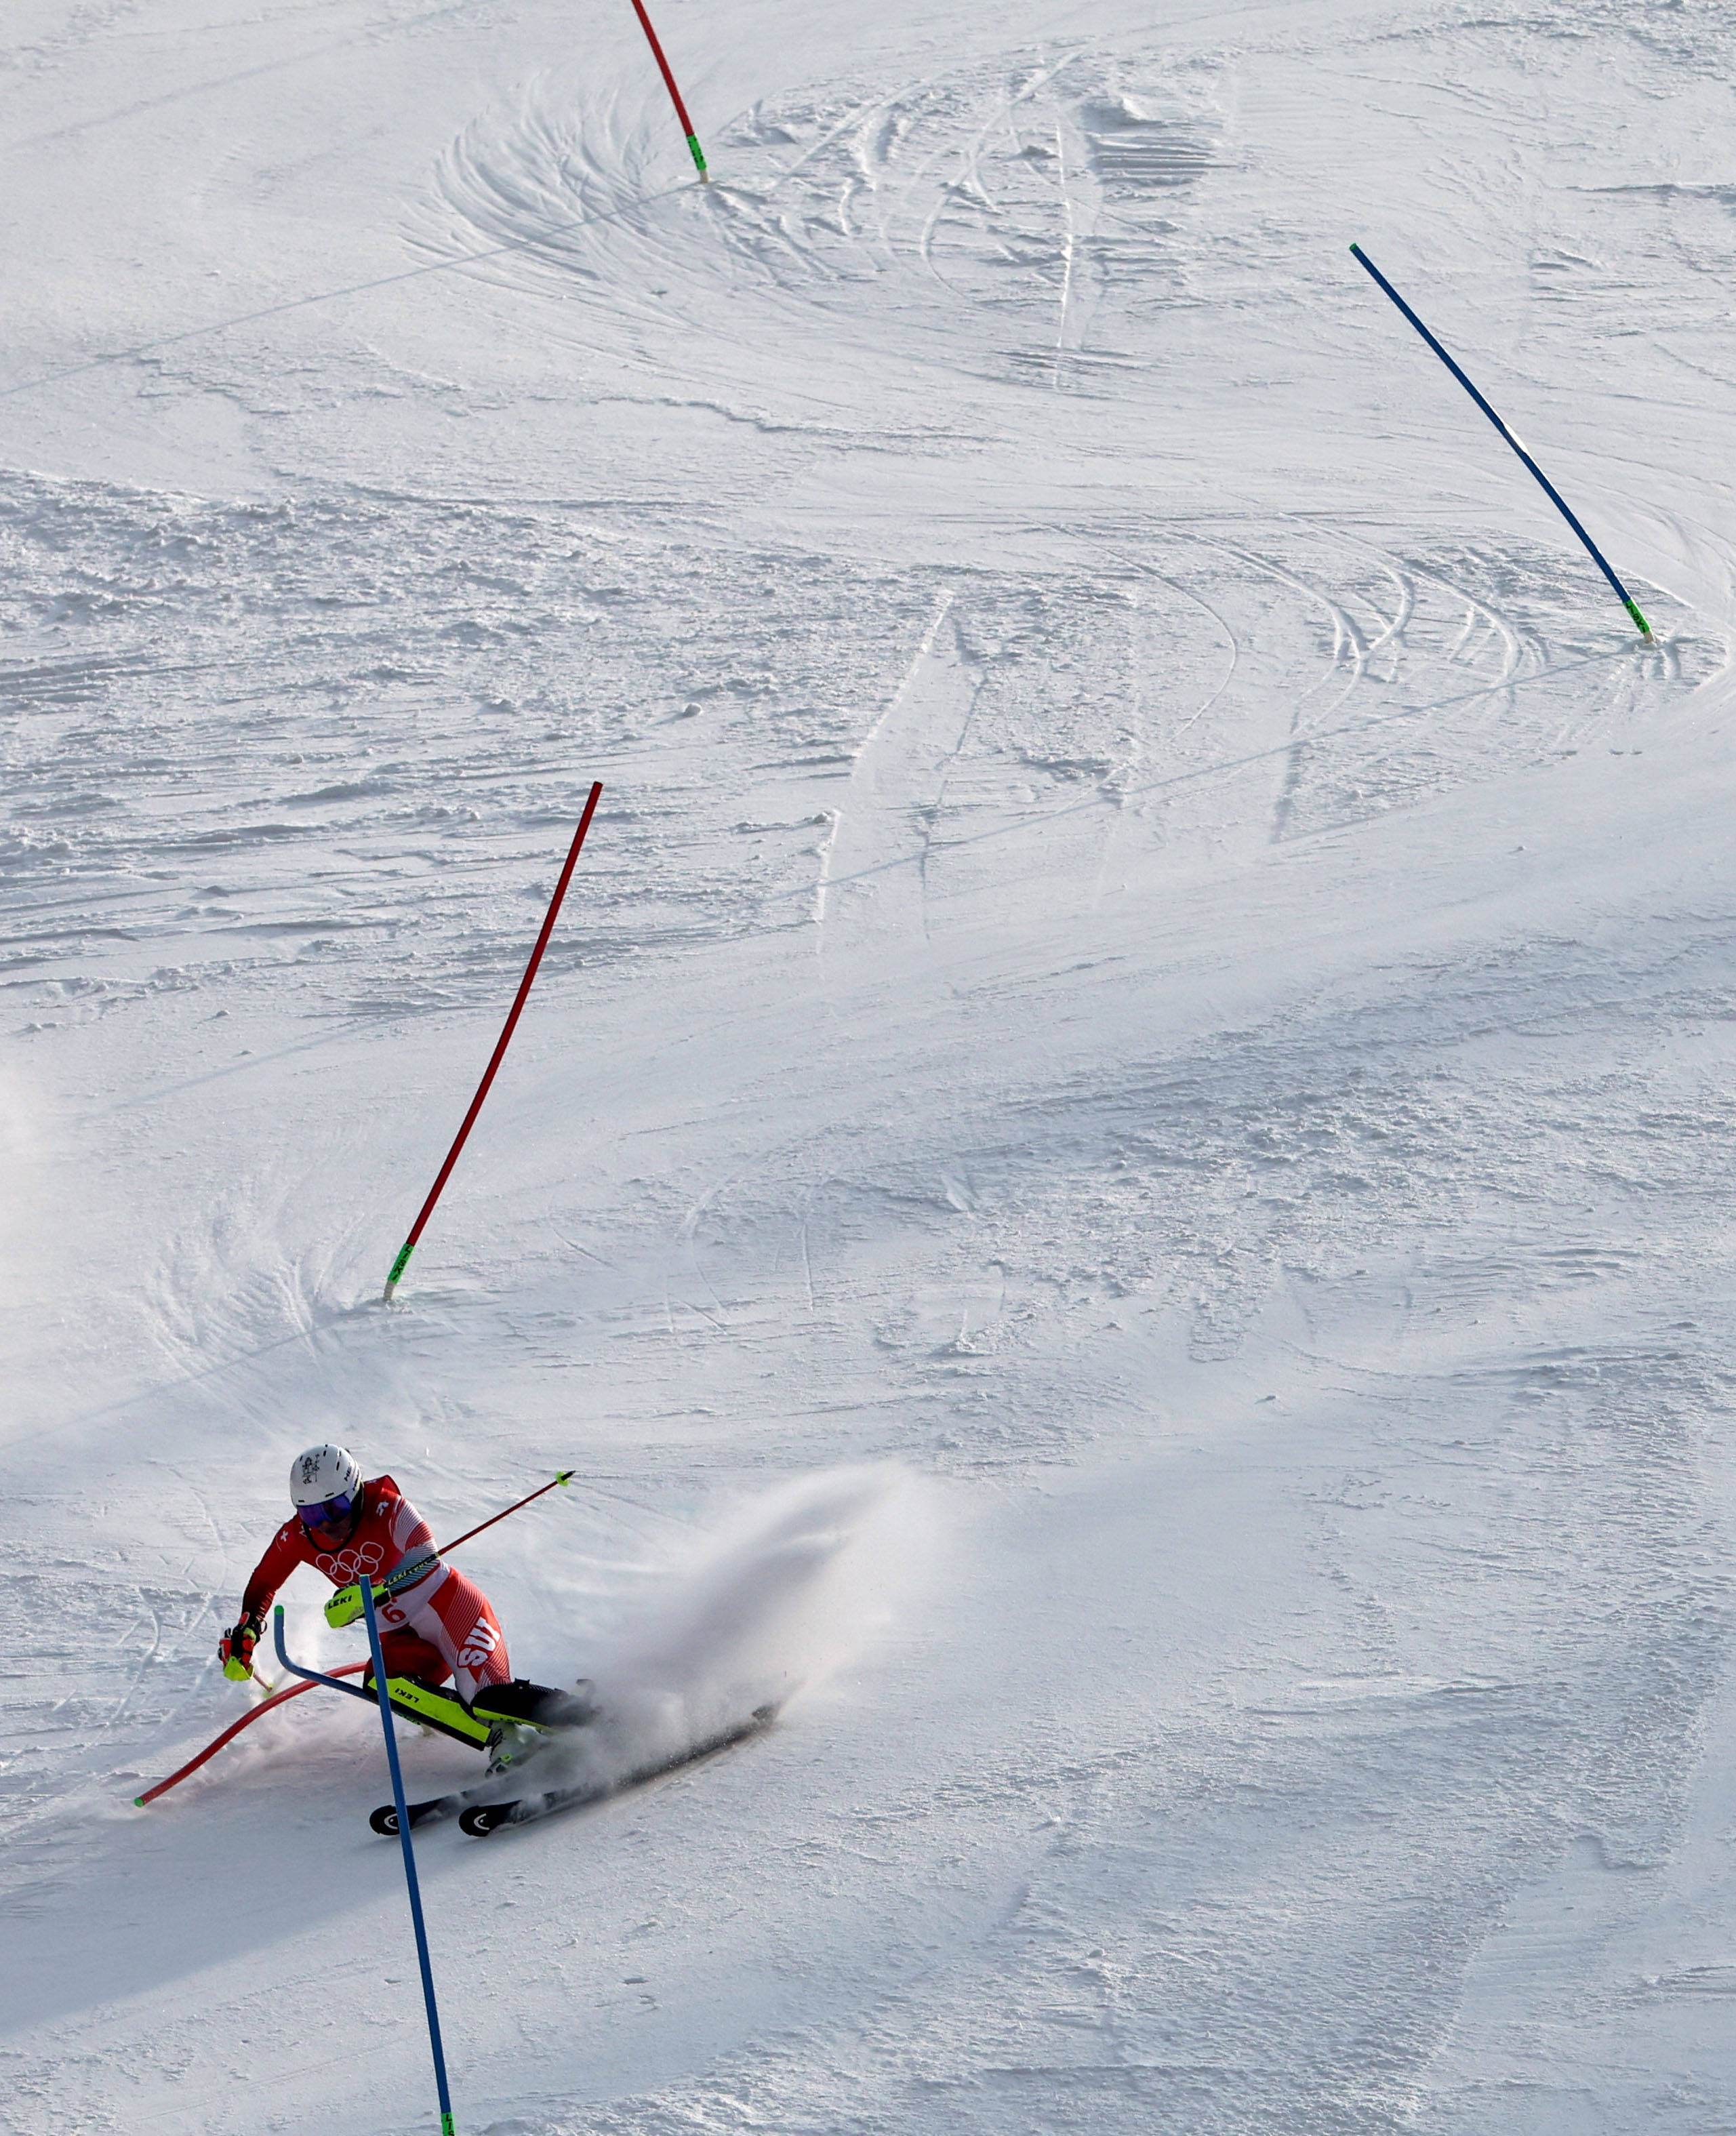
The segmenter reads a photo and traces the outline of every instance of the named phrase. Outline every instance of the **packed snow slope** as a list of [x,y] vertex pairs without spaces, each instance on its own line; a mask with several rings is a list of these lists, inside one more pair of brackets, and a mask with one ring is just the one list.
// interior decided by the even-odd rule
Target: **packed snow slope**
[[[0,2128],[399,2136],[435,2125],[397,1851],[369,1833],[385,1798],[376,1718],[322,1692],[269,1717],[183,1789],[131,1806],[246,1705],[214,1660],[293,1456],[332,1436],[390,1470],[446,1536],[570,1465],[573,1486],[476,1542],[516,1668],[624,1699],[757,1670],[802,1686],[776,1731],[679,1778],[564,1822],[419,1847],[459,2127],[468,2136],[1727,2130],[1736,2121],[1736,25],[1717,0],[1147,5],[661,0],[659,23],[706,146],[701,188],[626,0],[11,0],[0,10],[0,1386],[4,1386],[5,1848],[0,1857]],[[586,790],[605,794],[537,993],[396,1304],[380,1288],[492,1046]],[[1354,238],[1418,305],[1607,546],[1658,632],[1647,647],[1513,458],[1348,255]],[[288,1591],[296,1647],[342,1661],[301,1575]],[[406,1747],[416,1793],[474,1774],[439,1740]]]

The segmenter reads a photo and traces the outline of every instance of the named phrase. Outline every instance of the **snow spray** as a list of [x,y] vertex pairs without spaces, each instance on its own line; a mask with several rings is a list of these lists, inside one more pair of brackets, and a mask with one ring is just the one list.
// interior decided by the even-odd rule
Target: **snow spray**
[[[899,1464],[889,1463],[809,1474],[755,1499],[709,1537],[629,1618],[618,1634],[587,1651],[583,1662],[600,1711],[590,1725],[558,1735],[537,1756],[538,1784],[612,1790],[642,1771],[674,1761],[812,1691],[860,1648],[909,1595],[929,1550],[932,1507],[922,1484]],[[502,1794],[512,1790],[512,1774],[502,1775]]]
[[1564,517],[1611,585],[1643,637],[1649,643],[1653,637],[1649,624],[1584,527],[1516,436],[1447,351],[1355,242],[1349,247],[1352,254],[1481,409]]
[[403,1246],[394,1262],[385,1286],[384,1301],[390,1303],[426,1223],[453,1168],[492,1085],[530,992],[603,789],[600,781],[593,784],[565,862],[514,1001],[493,1053],[448,1155]]
[[710,182],[705,158],[672,70],[642,0],[633,0],[633,4],[667,86],[701,182]]
[[371,1580],[361,1583],[366,1625],[389,1764],[423,1990],[438,2093],[441,2136],[454,2136],[454,2128],[408,1810],[396,1742],[395,1721]]

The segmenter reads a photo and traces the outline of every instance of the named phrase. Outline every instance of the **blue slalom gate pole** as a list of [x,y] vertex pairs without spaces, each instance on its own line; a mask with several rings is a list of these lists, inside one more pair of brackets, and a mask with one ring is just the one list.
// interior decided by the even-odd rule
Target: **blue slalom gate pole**
[[396,1742],[394,1716],[387,1690],[387,1679],[371,1579],[365,1576],[360,1582],[374,1671],[374,1680],[383,1726],[421,1978],[439,2100],[441,2136],[454,2136],[454,2127],[406,1800]]
[[1588,533],[1527,450],[1449,352],[1355,242],[1350,245],[1350,252],[1481,409],[1564,517],[1614,590],[1644,638],[1650,641],[1652,634],[1649,624]]

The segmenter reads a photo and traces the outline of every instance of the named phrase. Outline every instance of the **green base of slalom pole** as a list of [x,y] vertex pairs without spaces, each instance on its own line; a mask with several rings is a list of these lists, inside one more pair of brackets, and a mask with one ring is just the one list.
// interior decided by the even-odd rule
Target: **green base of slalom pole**
[[406,1242],[400,1250],[393,1264],[384,1289],[383,1302],[390,1304],[414,1250],[413,1242]]
[[686,138],[701,182],[709,182],[709,175],[705,158],[697,137],[690,134]]
[[1635,602],[1629,597],[1624,603],[1631,618],[1637,625],[1643,638],[1649,641],[1652,638],[1653,634],[1649,624]]

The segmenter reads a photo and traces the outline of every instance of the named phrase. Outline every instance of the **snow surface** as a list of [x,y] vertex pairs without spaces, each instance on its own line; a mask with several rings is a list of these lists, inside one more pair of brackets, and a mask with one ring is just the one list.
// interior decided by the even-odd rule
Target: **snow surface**
[[[1736,1695],[1732,1682],[1734,547],[1736,20],[1713,0],[1186,6],[661,2],[657,12],[718,182],[700,189],[625,0],[9,0],[0,17],[0,662],[4,744],[0,1288],[7,1507],[0,2127],[406,2136],[435,2122],[399,1858],[365,1824],[386,1787],[375,1717],[326,1693],[298,1700],[148,1812],[131,1800],[245,1708],[212,1657],[302,1444],[333,1435],[397,1476],[445,1536],[569,1464],[580,1480],[473,1546],[522,1672],[563,1681],[636,1654],[714,1689],[763,1664],[807,1683],[772,1735],[605,1808],[477,1842],[437,1827],[419,1848],[464,2136],[768,2132],[1714,2132],[1736,2124]],[[591,779],[605,796],[516,1046],[393,1309],[379,1289],[482,1067]],[[1601,537],[1660,633],[1648,649],[1521,468],[1347,255],[1353,237],[1421,308]],[[296,1647],[350,1659],[305,1575],[289,1590]],[[469,1752],[412,1735],[415,1792],[473,1775]]]

